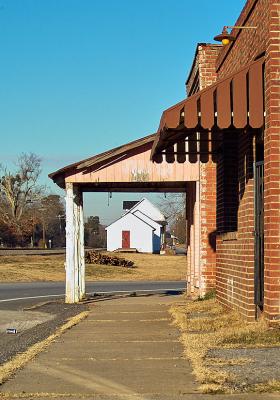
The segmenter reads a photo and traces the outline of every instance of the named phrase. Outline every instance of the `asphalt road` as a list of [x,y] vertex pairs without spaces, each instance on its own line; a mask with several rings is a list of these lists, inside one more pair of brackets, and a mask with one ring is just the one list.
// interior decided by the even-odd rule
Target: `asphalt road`
[[[25,307],[29,307],[40,302],[62,298],[64,297],[65,290],[65,286],[64,282],[33,282],[31,283],[6,283],[0,284],[0,309],[18,310]],[[124,282],[100,281],[102,282],[88,282],[86,285],[86,290],[87,294],[116,293],[128,293],[132,292],[149,293],[164,293],[179,290],[185,290],[186,286],[186,281],[152,281]]]

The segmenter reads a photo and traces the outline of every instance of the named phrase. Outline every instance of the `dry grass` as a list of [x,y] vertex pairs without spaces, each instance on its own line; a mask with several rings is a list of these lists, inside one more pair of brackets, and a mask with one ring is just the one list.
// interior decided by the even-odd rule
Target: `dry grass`
[[280,382],[276,380],[271,380],[266,383],[264,383],[256,385],[255,386],[253,389],[257,392],[276,392],[280,391]]
[[[66,398],[83,399],[87,399],[92,400],[93,398],[91,393],[87,394],[85,393],[81,394],[73,393],[44,393],[46,392],[29,393],[23,392],[19,393],[3,392],[4,393],[0,393],[0,399],[24,399],[33,400],[37,399],[37,400],[41,399],[45,400],[46,399],[56,399],[54,400],[60,399],[64,400]],[[113,396],[111,399],[120,400],[119,396]],[[128,397],[126,398],[129,400]]]
[[[142,254],[121,254],[119,255],[135,262],[135,268],[129,268],[92,264],[86,266],[86,277],[87,281],[109,280],[122,280],[126,281],[135,280],[181,280],[185,278],[186,270],[186,256]],[[20,282],[43,281],[64,281],[65,277],[65,270],[64,266],[65,256],[63,255],[40,256],[36,255],[27,255],[23,256],[0,256],[0,282]]]
[[233,365],[241,365],[245,363],[250,363],[251,359],[238,358],[229,360],[225,359],[215,359],[215,361],[207,356],[209,349],[222,348],[259,347],[280,346],[279,331],[270,329],[264,320],[252,323],[246,323],[238,313],[233,311],[226,311],[213,299],[210,300],[197,302],[187,301],[183,303],[172,306],[170,311],[174,319],[174,323],[179,326],[182,332],[181,340],[184,346],[185,355],[191,360],[196,378],[201,384],[201,390],[205,393],[231,393],[236,386],[235,377],[217,367]]
[[57,329],[57,331],[44,340],[32,346],[24,352],[17,355],[12,359],[6,363],[0,366],[0,384],[2,384],[10,378],[18,369],[23,367],[26,363],[33,359],[36,355],[43,351],[46,347],[59,337],[67,330],[71,328],[82,320],[87,317],[89,313],[88,311],[84,311],[70,319],[69,321]]

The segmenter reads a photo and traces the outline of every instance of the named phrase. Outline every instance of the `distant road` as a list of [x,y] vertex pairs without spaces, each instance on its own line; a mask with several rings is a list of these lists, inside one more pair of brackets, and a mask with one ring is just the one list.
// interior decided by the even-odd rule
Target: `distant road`
[[[39,302],[51,300],[64,297],[65,290],[65,286],[64,282],[32,282],[30,283],[4,283],[0,284],[0,309],[20,309],[24,307],[28,307]],[[88,282],[86,285],[86,290],[87,294],[98,294],[129,293],[133,292],[142,293],[166,293],[178,290],[180,291],[184,291],[186,287],[186,281],[139,281],[135,282],[115,281],[101,281],[99,282]]]
[[17,248],[19,249],[0,249],[0,256],[7,256],[26,255],[50,255],[65,254],[65,249],[23,249]]
[[[63,254],[67,253],[65,249],[56,248],[50,249],[30,249],[32,248],[23,249],[17,248],[19,249],[1,249],[0,247],[0,256],[6,256],[27,255],[54,255]],[[181,247],[177,247],[176,246],[175,251],[177,255],[182,255],[186,254],[186,249]],[[106,249],[102,248],[98,248],[93,250],[97,251],[106,251]],[[91,249],[87,249],[85,250],[89,250]]]
[[[28,255],[52,255],[65,254],[67,249],[63,248],[43,249],[33,248],[35,249],[29,248],[0,248],[0,256],[7,256]],[[98,251],[102,251],[102,250],[106,251],[106,249],[100,248],[96,248],[93,250]],[[91,250],[90,248],[86,248],[86,250]]]

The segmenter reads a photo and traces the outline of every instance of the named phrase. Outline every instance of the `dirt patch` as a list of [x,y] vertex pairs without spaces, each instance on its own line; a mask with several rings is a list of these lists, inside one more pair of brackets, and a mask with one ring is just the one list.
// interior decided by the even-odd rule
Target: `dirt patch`
[[22,331],[15,335],[9,335],[5,333],[0,333],[0,365],[8,361],[17,354],[24,352],[31,346],[50,336],[55,330],[68,321],[68,319],[82,312],[87,310],[87,305],[68,304],[58,301],[55,302],[51,302],[40,306],[35,309],[30,310],[31,315],[33,311],[35,311],[51,315],[51,319],[48,321],[37,325],[29,329]]
[[271,390],[280,390],[280,328],[270,329],[264,320],[248,324],[236,311],[226,311],[213,299],[205,301],[187,301],[173,306],[170,311],[174,319],[174,323],[180,327],[182,333],[181,340],[184,346],[186,357],[191,360],[197,380],[201,383],[201,391],[205,393],[227,393]]
[[40,324],[50,320],[55,316],[48,313],[44,313],[36,311],[30,312],[22,310],[15,311],[11,310],[0,310],[0,335],[6,335],[7,329],[16,329],[17,333],[21,333],[21,332]]
[[[114,266],[94,264],[90,264],[86,266],[86,281],[117,280],[129,281],[134,280],[181,280],[185,279],[186,271],[186,256],[182,256],[149,254],[125,254],[125,258],[134,262],[134,269],[129,269],[118,266]],[[0,256],[0,282],[21,282],[44,281],[65,281],[65,269],[64,265],[65,259],[65,255],[26,255],[24,256]],[[103,254],[111,254],[107,252]]]
[[[273,379],[280,381],[280,347],[272,348],[254,348],[222,349],[212,349],[207,354],[207,358],[211,357],[213,364],[217,359],[222,359],[225,361],[223,366],[220,366],[231,375],[235,375],[236,385],[238,389],[245,389],[249,387],[254,387],[254,385],[262,383],[263,384],[268,382]],[[231,364],[231,360],[242,359],[242,358],[249,361],[237,365]]]

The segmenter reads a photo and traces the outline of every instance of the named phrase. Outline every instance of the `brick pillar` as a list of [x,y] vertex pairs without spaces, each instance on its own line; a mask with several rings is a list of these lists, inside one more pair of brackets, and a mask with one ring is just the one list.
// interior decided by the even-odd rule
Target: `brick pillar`
[[[198,190],[196,195],[197,199],[197,207],[194,211],[197,221],[196,226],[197,230],[195,236],[197,251],[195,261],[194,285],[199,289],[199,294],[204,295],[208,289],[215,288],[216,260],[215,246],[216,234],[216,165],[207,153],[211,146],[204,141],[209,137],[205,133],[198,136],[202,139],[199,146],[201,151],[199,155],[200,177],[197,186]],[[222,47],[217,44],[199,44],[197,47],[194,62],[186,83],[187,92],[189,96],[195,94],[198,90],[202,90],[215,82],[217,77],[216,70],[216,59]],[[188,257],[188,268],[190,271],[191,257]]]
[[[195,185],[195,201],[193,213],[194,213],[194,268],[194,284],[196,288],[200,288],[201,285],[200,268],[201,259],[200,254],[201,241],[200,216],[200,183],[198,180]],[[200,291],[199,294],[201,295]]]
[[279,56],[280,36],[280,0],[270,0],[270,29],[265,70],[265,83],[266,81],[265,93],[266,119],[264,141],[264,175],[265,179],[264,194],[264,235],[265,239],[264,262],[265,266],[264,275],[264,310],[266,317],[270,320],[275,322],[280,320],[280,231],[279,227],[280,221],[280,60]]
[[200,260],[199,255],[199,214],[198,189],[198,182],[189,182],[186,200],[187,235],[187,272],[188,294],[193,295],[191,294],[197,293],[197,289],[199,284],[199,264]]
[[210,160],[206,163],[200,163],[200,210],[201,222],[200,226],[201,230],[200,239],[200,257],[201,279],[201,291],[203,296],[209,289],[215,288],[216,282],[216,164]]

